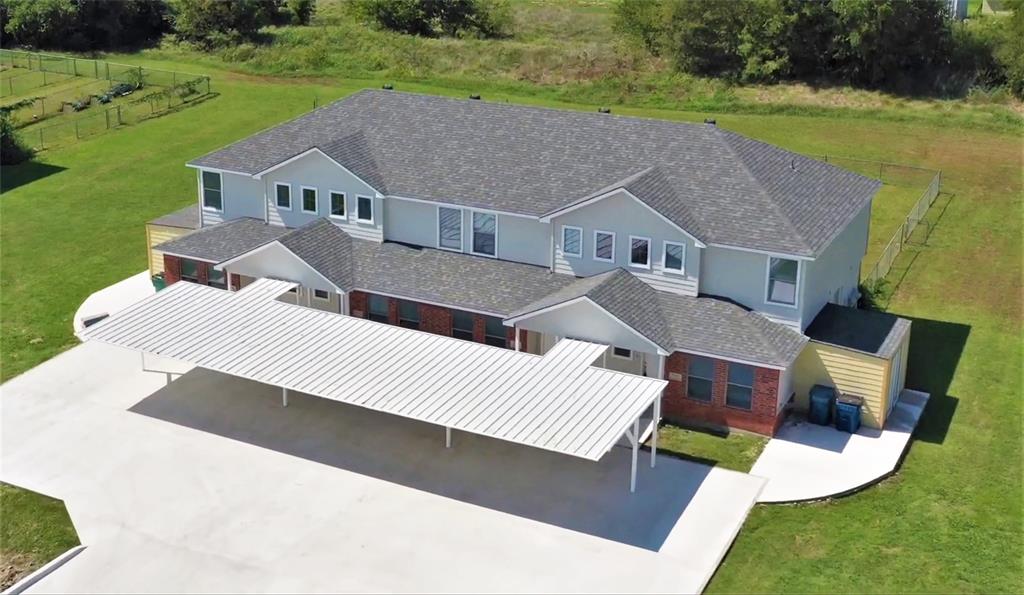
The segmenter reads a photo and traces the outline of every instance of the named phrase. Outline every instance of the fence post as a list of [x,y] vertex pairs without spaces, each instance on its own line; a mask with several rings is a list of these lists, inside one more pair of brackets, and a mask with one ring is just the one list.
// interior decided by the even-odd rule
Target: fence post
[[883,174],[883,163],[879,161],[879,173],[878,178],[881,182],[882,178]]
[[142,66],[138,66],[138,79],[140,88],[144,86],[144,79],[143,70]]
[[98,62],[97,60],[93,60],[94,66],[94,78],[98,80],[100,77],[99,78],[98,67]]
[[43,140],[43,128],[39,128],[39,144],[40,148],[45,148],[45,146]]
[[72,58],[72,64],[73,68],[74,76],[79,76],[78,70],[77,67],[77,60],[76,58]]
[[46,71],[44,70],[42,70],[43,85],[44,87],[47,83],[46,76]]
[[79,120],[75,120],[75,125],[76,139],[80,139],[79,126]]
[[108,83],[111,79],[110,74],[109,62],[104,62],[105,64],[106,74],[106,78],[108,81]]
[[109,109],[108,109],[104,111],[106,129],[109,129],[110,127]]
[[121,111],[121,107],[119,104],[117,107],[117,117],[118,125],[119,125],[123,124]]

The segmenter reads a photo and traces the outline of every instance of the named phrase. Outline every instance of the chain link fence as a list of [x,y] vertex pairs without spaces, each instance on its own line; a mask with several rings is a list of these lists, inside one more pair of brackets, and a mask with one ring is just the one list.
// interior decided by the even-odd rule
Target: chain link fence
[[15,50],[0,49],[0,96],[4,105],[0,108],[12,115],[16,126],[22,129],[22,137],[36,149],[50,148],[100,133],[122,125],[129,125],[212,96],[211,83],[208,76],[98,60]]

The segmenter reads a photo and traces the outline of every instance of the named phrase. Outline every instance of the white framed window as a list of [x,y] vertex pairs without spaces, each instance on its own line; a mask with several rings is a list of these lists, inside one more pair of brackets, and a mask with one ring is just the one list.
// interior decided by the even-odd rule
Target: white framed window
[[368,196],[361,196],[357,195],[357,202],[356,217],[358,221],[372,223],[374,219],[373,208],[373,198]]
[[630,236],[630,266],[649,269],[651,264],[651,256],[650,252],[651,240],[648,238],[637,236]]
[[685,273],[685,244],[676,242],[666,241],[663,244],[663,259],[662,266],[665,271],[680,273]]
[[747,410],[752,410],[752,399],[754,380],[754,368],[748,365],[733,363],[729,363],[726,396],[726,405],[730,407]]
[[800,271],[800,262],[796,260],[773,257],[768,257],[766,275],[766,292],[765,299],[767,303],[792,307],[796,308]]
[[347,215],[346,202],[346,197],[345,193],[340,191],[330,190],[329,192],[330,206],[329,217],[336,218],[345,219]]
[[594,242],[593,259],[598,261],[607,262],[614,262],[615,248],[615,233],[606,231],[595,230],[594,235]]
[[583,251],[583,229],[579,227],[564,225],[562,228],[562,250],[564,255],[570,257],[578,258],[582,257]]
[[690,356],[688,364],[687,379],[687,397],[694,400],[709,403],[713,400],[714,370],[714,361],[708,358],[697,356]]
[[315,298],[320,300],[327,301],[329,300],[329,292],[325,290],[318,289],[314,289],[313,294]]
[[462,251],[463,242],[462,223],[463,214],[461,209],[439,206],[437,210],[438,218],[438,236],[437,240],[439,248],[444,249],[458,251]]
[[632,350],[619,347],[613,347],[612,353],[613,357],[622,359],[631,360],[633,355]]
[[301,209],[303,213],[309,213],[316,214],[318,211],[317,201],[318,203],[318,191],[316,187],[301,186]]
[[221,174],[217,172],[205,171],[201,171],[201,180],[202,202],[204,209],[214,211],[223,211],[222,181]]
[[283,209],[291,210],[292,206],[291,193],[291,185],[287,183],[277,182],[275,185],[275,204],[278,208]]
[[495,257],[497,244],[497,215],[493,213],[479,212],[474,211],[472,214],[472,227],[471,248],[472,254]]

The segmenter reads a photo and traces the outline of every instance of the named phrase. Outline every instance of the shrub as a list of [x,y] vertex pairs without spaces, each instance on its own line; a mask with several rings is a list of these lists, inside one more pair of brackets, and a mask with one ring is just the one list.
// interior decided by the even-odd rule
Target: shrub
[[181,40],[193,43],[205,49],[257,39],[260,28],[272,24],[278,13],[278,0],[170,0],[172,19],[176,36]]
[[506,36],[511,26],[511,15],[508,4],[501,0],[356,0],[351,4],[357,15],[369,22],[386,29],[408,34],[430,37],[446,36],[451,37],[470,37],[493,38]]
[[11,114],[6,111],[0,111],[0,165],[11,165],[19,163],[31,158],[33,154],[33,150],[24,143],[20,135],[14,126]]
[[123,48],[154,43],[167,29],[165,0],[0,0],[0,19],[3,31],[2,40],[4,45],[28,45],[38,48],[66,49],[80,51]]

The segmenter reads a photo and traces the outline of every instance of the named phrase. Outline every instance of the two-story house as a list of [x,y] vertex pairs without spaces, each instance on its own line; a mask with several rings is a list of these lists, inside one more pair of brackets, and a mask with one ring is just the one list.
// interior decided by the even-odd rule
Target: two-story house
[[[868,405],[867,423],[880,424],[902,386],[906,347],[904,327],[887,320],[876,347],[844,345],[834,325],[858,320],[830,314],[831,323],[814,325],[827,340],[810,349],[807,331],[824,310],[856,304],[860,265],[866,249],[872,198],[881,185],[875,180],[706,124],[692,124],[380,91],[364,91],[191,161],[197,177],[197,205],[153,224],[151,229],[173,232],[152,250],[168,284],[184,280],[235,290],[266,277],[297,282],[289,300],[313,308],[542,355],[563,337],[609,344],[602,367],[669,380],[662,409],[667,418],[773,434],[788,403],[825,375],[838,387],[844,380],[839,368],[860,356],[884,362],[875,384],[885,385]],[[820,352],[827,348],[852,350],[841,365]]]

